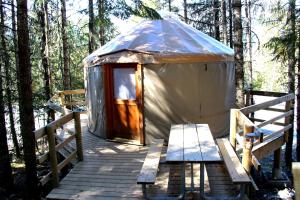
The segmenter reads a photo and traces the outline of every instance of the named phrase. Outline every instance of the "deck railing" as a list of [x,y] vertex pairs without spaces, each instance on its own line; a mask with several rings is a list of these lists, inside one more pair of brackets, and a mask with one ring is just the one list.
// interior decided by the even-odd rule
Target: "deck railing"
[[[237,144],[242,148],[242,162],[243,166],[249,174],[252,166],[259,171],[261,167],[259,161],[274,151],[273,176],[276,177],[280,177],[280,164],[281,146],[285,144],[288,138],[288,130],[292,128],[292,122],[290,122],[290,116],[294,113],[291,109],[291,104],[295,97],[294,93],[285,95],[281,93],[276,95],[281,97],[255,105],[250,105],[241,109],[231,109],[230,118],[230,141],[232,146],[237,150]],[[260,110],[268,110],[280,112],[284,112],[281,114],[266,120],[253,118],[248,118],[248,116],[254,116],[254,113]],[[265,134],[262,128],[270,124],[274,124],[282,126],[281,129],[270,134]],[[285,102],[285,109],[272,108],[272,107]],[[260,95],[269,96],[274,96],[275,93],[260,92]],[[285,118],[284,123],[278,123],[277,120]],[[252,121],[261,122],[257,125]],[[258,93],[254,93],[254,95],[258,95]]]
[[[50,161],[51,171],[47,174],[42,177],[40,181],[43,186],[45,184],[52,179],[53,187],[57,187],[59,184],[59,172],[68,164],[77,157],[78,160],[81,161],[83,160],[82,140],[81,131],[80,116],[80,112],[72,112],[58,119],[35,131],[35,137],[36,141],[41,139],[47,137],[48,145],[48,151],[37,157],[37,163],[41,164],[48,160],[49,157]],[[58,151],[63,148],[70,143],[74,138],[76,141],[76,149],[66,158],[62,162],[58,163],[57,154]],[[65,139],[61,142],[57,144],[56,135],[56,131],[58,128],[62,128],[66,131],[70,133],[70,136]],[[64,129],[64,125],[69,122],[74,119],[74,126],[75,131],[68,129]]]
[[[79,89],[75,90],[69,90],[59,91],[47,102],[47,106],[54,111],[62,113],[64,115],[70,113],[72,109],[72,107],[77,106],[82,106],[86,105],[85,96],[84,98],[85,90],[83,89]],[[53,102],[58,102],[58,104],[57,104]],[[53,117],[53,112],[52,115]]]

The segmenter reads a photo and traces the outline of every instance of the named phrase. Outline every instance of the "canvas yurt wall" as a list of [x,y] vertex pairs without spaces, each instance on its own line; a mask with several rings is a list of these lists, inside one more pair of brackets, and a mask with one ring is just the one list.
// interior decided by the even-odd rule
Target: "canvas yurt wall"
[[215,63],[189,63],[167,64],[155,65],[151,64],[144,67],[144,92],[145,126],[146,142],[150,142],[154,138],[161,138],[168,139],[171,124],[184,123],[208,123],[214,136],[218,137],[229,133],[229,112],[230,108],[234,107],[234,67],[232,62],[219,62]]
[[[147,64],[143,65],[144,81],[144,107],[145,129],[145,135],[146,143],[148,143],[154,138],[163,138],[167,140],[171,124],[182,123],[208,123],[215,137],[217,137],[228,134],[229,126],[229,112],[230,108],[234,107],[235,100],[234,96],[234,69],[233,62],[221,62],[207,63],[191,63]],[[106,138],[105,107],[104,96],[103,69],[99,64],[95,66],[86,68],[86,82],[88,109],[88,122],[89,131],[102,138]]]

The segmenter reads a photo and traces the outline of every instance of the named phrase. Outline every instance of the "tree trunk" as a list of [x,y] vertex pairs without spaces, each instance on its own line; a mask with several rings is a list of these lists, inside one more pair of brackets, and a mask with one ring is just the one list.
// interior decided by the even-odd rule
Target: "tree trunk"
[[[16,20],[15,5],[14,0],[12,0],[11,6],[12,14],[12,25],[13,41],[13,45],[15,52],[14,51],[15,60],[16,76],[18,77],[19,72],[18,71],[18,65],[19,61],[17,60],[19,60],[17,52],[18,50],[17,32],[16,24]],[[17,78],[16,82],[18,88],[19,86],[19,80]]]
[[219,20],[220,22],[219,13],[219,0],[214,0],[213,5],[214,21],[214,36],[216,40],[220,41],[220,32],[219,23],[220,25]]
[[17,0],[17,22],[18,44],[19,49],[18,53],[19,61],[19,66],[18,64],[19,72],[18,77],[20,86],[19,87],[19,98],[20,120],[20,125],[21,133],[23,141],[24,155],[26,178],[26,193],[27,199],[40,199],[38,187],[38,183],[36,167],[35,141],[34,128],[34,119],[32,101],[32,89],[31,85],[32,81],[31,74],[30,51],[29,46],[28,14],[27,13],[27,0]]
[[188,23],[187,14],[187,4],[186,0],[184,0],[184,6],[183,4],[184,8],[184,17],[185,23]]
[[226,8],[226,1],[224,0],[222,0],[221,4],[222,16],[222,37],[223,43],[227,45],[228,44],[227,33],[227,23]]
[[63,51],[63,66],[64,64],[63,71],[63,82],[64,90],[68,90],[71,88],[70,79],[69,56],[68,38],[66,28],[67,28],[66,9],[66,5],[65,0],[61,0],[61,31],[62,35]]
[[[105,8],[105,0],[98,0],[98,15],[100,24],[99,25],[99,36],[100,44],[102,47],[105,43],[105,24],[104,20]],[[138,2],[140,1],[137,1],[137,5],[139,4]]]
[[[7,140],[7,135],[5,123],[4,99],[3,97],[2,76],[0,78],[0,188],[2,188],[8,192],[8,193],[11,192],[13,184],[12,177],[12,170],[10,164],[10,160],[8,147]],[[4,26],[4,9],[2,0],[0,0],[0,10],[1,20],[0,31],[2,42],[2,46],[5,41],[4,35],[5,33]],[[4,44],[1,49],[1,56],[5,63],[5,54],[7,54]],[[0,73],[2,70],[2,63],[0,63]]]
[[298,24],[298,56],[298,71],[297,92],[297,124],[297,150],[296,148],[297,156],[297,161],[300,162],[300,24]]
[[229,12],[229,43],[231,48],[233,48],[233,23],[232,19],[233,21],[232,11],[233,9],[232,4],[232,0],[228,0],[228,4],[229,10],[228,8]]
[[234,21],[234,41],[235,61],[235,68],[236,88],[236,104],[238,108],[240,108],[244,107],[244,79],[243,58],[243,49],[242,32],[241,9],[241,0],[234,0],[232,5],[234,13],[233,17]]
[[168,4],[169,12],[173,11],[172,10],[171,4],[171,0],[168,0]]
[[93,0],[89,0],[89,46],[88,44],[89,48],[89,53],[92,53],[95,49],[95,43],[94,32],[95,34],[94,29],[94,15],[93,4]]
[[[295,20],[296,19],[295,12],[295,0],[290,0],[289,3],[288,13],[287,16],[289,33],[291,40],[288,46],[287,52],[288,62],[288,92],[291,93],[295,93],[295,66],[296,62],[295,51],[296,47],[295,45],[296,41]],[[292,127],[289,131],[288,141],[287,141],[286,145],[285,158],[286,166],[291,169],[292,157],[293,137],[293,126]],[[290,118],[291,125],[292,124],[293,124],[294,120],[293,114]],[[292,108],[290,109],[294,109],[294,102],[292,104]]]
[[51,97],[51,86],[50,88],[51,82],[50,77],[49,56],[49,48],[48,35],[49,37],[48,28],[48,4],[47,0],[43,0],[41,3],[41,5],[40,9],[38,13],[39,14],[39,18],[40,26],[42,31],[41,46],[41,50],[42,62],[44,78],[44,87],[45,101],[48,101]]
[[252,30],[251,7],[251,0],[246,0],[245,2],[245,6],[246,24],[246,31],[247,45],[248,59],[249,59],[247,63],[250,77],[249,75],[250,81],[249,79],[250,84],[249,86],[251,91],[252,90],[253,80],[252,60],[252,40],[251,42],[252,34]]

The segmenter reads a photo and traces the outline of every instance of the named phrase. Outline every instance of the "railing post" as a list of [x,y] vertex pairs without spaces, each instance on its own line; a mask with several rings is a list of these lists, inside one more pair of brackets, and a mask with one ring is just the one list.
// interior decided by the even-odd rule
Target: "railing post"
[[230,142],[233,148],[236,149],[236,142],[237,126],[237,118],[236,114],[238,110],[236,109],[231,109],[230,112]]
[[244,127],[244,143],[242,159],[242,164],[245,169],[249,175],[251,169],[252,163],[252,154],[253,142],[253,138],[251,137],[247,137],[247,136],[248,133],[252,133],[254,131],[254,127],[245,124]]
[[59,100],[62,107],[66,106],[65,105],[65,96],[63,92],[59,92],[58,96],[59,94]]
[[281,176],[281,167],[280,169],[281,165],[281,148],[280,148],[276,150],[275,149],[274,154],[273,168],[272,173],[273,179],[279,179]]
[[50,115],[51,121],[55,121],[55,111],[53,109],[49,108],[50,110]]
[[[291,110],[292,104],[291,106],[291,101],[286,101],[285,110],[285,112],[287,112]],[[290,116],[286,116],[285,119],[285,126],[289,125],[290,123],[291,118]],[[289,136],[289,130],[285,131],[285,140],[287,143]],[[292,128],[291,130],[293,130]]]
[[74,119],[75,123],[75,132],[76,142],[77,152],[78,160],[81,161],[83,160],[83,149],[82,140],[81,129],[80,116],[80,112],[73,112]]
[[55,136],[53,128],[51,126],[47,125],[46,128],[48,138],[49,146],[50,163],[51,167],[52,177],[53,187],[58,187],[59,183],[59,179],[57,165],[57,156],[55,148],[56,145],[55,140]]
[[245,101],[245,107],[249,106],[250,104],[251,106],[250,102],[250,89],[247,89],[245,94],[246,96],[246,101],[245,99],[246,103]]

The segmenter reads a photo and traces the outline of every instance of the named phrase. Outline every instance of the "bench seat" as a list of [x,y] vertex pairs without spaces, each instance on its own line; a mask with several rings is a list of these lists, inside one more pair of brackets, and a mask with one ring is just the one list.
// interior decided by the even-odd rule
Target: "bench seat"
[[145,198],[147,199],[146,190],[146,185],[149,184],[154,184],[156,179],[158,169],[160,160],[161,153],[164,141],[163,139],[155,139],[151,145],[150,146],[147,155],[145,159],[141,170],[139,175],[137,179],[137,184],[142,184],[143,193]]
[[231,179],[234,184],[240,184],[241,186],[241,191],[239,195],[239,199],[244,199],[244,195],[245,185],[251,183],[251,181],[248,175],[235,152],[228,139],[222,138],[216,140],[222,155],[228,172]]

